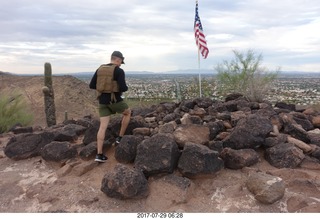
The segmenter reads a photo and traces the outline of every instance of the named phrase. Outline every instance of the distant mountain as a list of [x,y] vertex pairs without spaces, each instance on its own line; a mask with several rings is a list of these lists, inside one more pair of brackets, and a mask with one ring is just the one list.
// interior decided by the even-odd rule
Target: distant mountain
[[[93,76],[94,72],[76,72],[72,73],[57,73],[53,75],[69,75],[77,77],[84,77]],[[145,71],[125,71],[126,74],[156,74],[155,72]]]
[[286,74],[320,74],[320,72],[316,72],[302,71],[281,71],[281,73]]
[[[127,75],[128,74],[200,74],[216,74],[216,72],[212,69],[199,69],[201,70],[195,69],[181,69],[183,70],[165,71],[161,72],[141,71],[125,71]],[[280,74],[281,76],[292,77],[314,77],[314,76],[318,77],[320,76],[320,72],[297,71],[281,71]],[[59,75],[57,76],[64,75],[69,75],[77,77],[90,77],[95,73],[93,72],[74,72],[72,73],[55,73],[52,75]],[[0,75],[3,74],[13,74],[25,76],[36,76],[40,74],[20,74],[5,72],[0,71]]]
[[12,75],[12,73],[6,72],[4,72],[0,71],[0,75]]
[[[168,71],[160,72],[142,71],[125,71],[126,74],[198,74],[199,72],[199,70],[195,69],[187,69],[185,70],[180,70]],[[77,72],[73,73],[58,73],[54,75],[64,75],[81,76],[91,76],[95,73],[93,72]],[[210,74],[214,73],[213,70],[207,69],[200,69],[200,73],[205,74]]]
[[156,72],[144,71],[126,71],[125,70],[126,74],[156,74]]
[[301,78],[299,77],[303,78],[318,77],[320,77],[320,72],[312,72],[296,71],[281,71],[280,74],[280,76],[285,77],[291,77],[291,78],[293,77],[298,78],[296,77]]
[[89,76],[93,76],[94,72],[76,72],[72,73],[56,73],[52,75],[68,75],[76,77],[83,77],[81,76],[85,77]]
[[[200,74],[216,74],[216,72],[212,69],[199,69],[201,70],[195,69],[186,69],[182,70],[166,71],[161,72],[141,71],[125,71],[127,75],[128,74]],[[281,71],[280,74],[283,75],[298,75],[305,76],[312,75],[310,76],[320,75],[320,72],[313,72],[295,71]],[[69,75],[84,76],[93,75],[93,72],[80,72],[76,73],[70,73],[60,74],[63,75]]]
[[215,73],[213,69],[199,69],[201,70],[197,69],[186,69],[182,70],[177,70],[164,72],[162,73],[171,74],[199,74],[199,72],[202,74],[213,74]]

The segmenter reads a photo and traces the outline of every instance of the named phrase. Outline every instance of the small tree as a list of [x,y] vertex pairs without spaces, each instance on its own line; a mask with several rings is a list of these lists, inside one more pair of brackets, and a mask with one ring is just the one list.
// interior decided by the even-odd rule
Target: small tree
[[275,80],[280,70],[280,69],[273,71],[268,71],[266,67],[261,67],[262,55],[256,56],[252,49],[247,51],[246,55],[237,51],[233,50],[235,58],[229,62],[224,60],[222,64],[219,63],[216,68],[217,74],[218,85],[218,89],[222,96],[225,96],[230,93],[240,93],[242,94],[251,101],[256,101],[261,102],[264,98],[267,92],[270,88],[271,83]]
[[6,132],[16,124],[20,124],[23,126],[30,125],[34,117],[25,110],[28,108],[26,103],[21,94],[14,93],[12,96],[1,94],[0,97],[0,133],[2,133]]

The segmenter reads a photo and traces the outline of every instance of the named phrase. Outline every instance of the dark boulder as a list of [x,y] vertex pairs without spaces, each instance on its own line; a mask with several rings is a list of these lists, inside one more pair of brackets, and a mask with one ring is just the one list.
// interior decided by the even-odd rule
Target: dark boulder
[[114,153],[115,158],[118,162],[125,163],[133,163],[135,159],[137,151],[137,146],[142,142],[143,138],[142,136],[124,135],[120,143],[116,146],[115,151],[115,155]]
[[215,138],[220,132],[225,131],[225,127],[223,121],[215,121],[217,122],[212,122],[208,124],[209,130],[209,139],[210,141],[215,139]]
[[285,143],[287,142],[287,135],[285,134],[279,134],[276,136],[272,136],[271,138],[271,136],[266,138],[263,144],[264,148],[270,148],[278,144]]
[[43,133],[35,134],[22,134],[13,136],[9,141],[4,149],[4,152],[6,156],[12,159],[17,160],[25,159],[37,156],[39,156],[43,147],[52,141],[53,141],[54,137],[53,133],[47,132],[41,132]]
[[275,105],[276,108],[285,109],[290,111],[294,111],[296,110],[296,106],[293,104],[288,104],[284,102],[277,102]]
[[[136,117],[131,117],[130,121],[126,130],[125,135],[132,135],[135,128],[143,127],[147,127],[143,118],[139,116],[134,116]],[[122,118],[121,116],[117,116],[110,121],[108,128],[108,132],[113,136],[117,136],[119,133],[121,126]]]
[[91,142],[90,144],[86,145],[85,146],[80,148],[79,151],[79,157],[83,160],[89,160],[94,158],[97,152],[97,143],[95,142]]
[[183,150],[178,164],[178,168],[182,175],[188,177],[194,177],[210,175],[214,174],[220,170],[224,167],[223,160],[219,157],[219,153],[215,151],[211,150],[207,147],[203,145],[187,142]]
[[300,125],[289,123],[285,123],[284,126],[284,130],[283,132],[290,135],[291,136],[304,142],[308,144],[309,143],[311,142],[310,136],[308,135],[307,131],[304,130]]
[[190,109],[193,109],[196,104],[193,100],[185,100],[181,102],[179,106],[179,109],[184,112],[189,112]]
[[230,93],[232,94],[228,94],[225,99],[225,103],[226,102],[238,99],[239,98],[243,97],[243,94],[239,93]]
[[224,164],[226,168],[233,169],[241,169],[244,167],[251,166],[259,162],[259,155],[255,150],[251,149],[242,149],[236,150],[229,148],[225,148],[220,152],[220,157],[224,160]]
[[247,117],[240,120],[237,125],[233,130],[230,135],[223,140],[224,144],[224,147],[229,147],[235,149],[256,148],[263,144],[267,136],[273,129],[271,122],[266,118],[262,116],[254,114],[252,114]]
[[202,98],[198,98],[194,99],[194,103],[199,107],[202,108],[207,108],[211,106],[212,106],[213,102],[214,102],[213,100],[209,98],[204,97]]
[[305,156],[302,150],[294,146],[294,144],[290,143],[282,143],[270,148],[266,150],[265,154],[265,158],[271,165],[276,167],[279,168],[294,168],[298,167],[305,157]]
[[145,175],[148,176],[155,174],[164,173],[172,173],[175,169],[177,165],[180,154],[180,152],[177,144],[174,140],[172,134],[157,134],[141,142],[137,147],[137,153],[134,162],[135,167],[142,170]]
[[148,182],[141,170],[137,169],[133,169],[122,164],[117,164],[112,172],[109,172],[103,177],[101,185],[101,191],[111,198],[124,199],[134,199],[145,198],[149,195],[148,186]]
[[59,162],[63,162],[69,159],[74,158],[78,155],[77,150],[74,146],[73,148],[69,142],[60,142],[54,141],[44,146],[43,150],[41,151],[41,155],[44,160],[49,161]]
[[301,125],[302,128],[307,131],[315,129],[314,128],[314,127],[312,123],[306,115],[302,113],[296,112],[290,114],[292,115],[294,121],[298,124]]

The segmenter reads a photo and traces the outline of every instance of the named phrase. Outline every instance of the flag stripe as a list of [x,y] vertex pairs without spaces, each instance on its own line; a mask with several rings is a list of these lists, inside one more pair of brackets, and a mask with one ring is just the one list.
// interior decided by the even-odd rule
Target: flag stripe
[[194,28],[196,44],[199,50],[203,57],[203,58],[207,58],[209,51],[205,37],[200,19],[198,12],[198,2],[196,2],[195,15]]

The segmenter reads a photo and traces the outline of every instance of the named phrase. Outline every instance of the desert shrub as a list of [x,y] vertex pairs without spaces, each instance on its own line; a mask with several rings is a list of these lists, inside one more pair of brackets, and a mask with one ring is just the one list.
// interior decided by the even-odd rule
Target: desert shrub
[[240,93],[242,94],[251,101],[255,101],[260,102],[264,99],[267,93],[270,88],[271,83],[275,80],[280,70],[270,71],[265,67],[260,67],[262,60],[262,55],[256,55],[253,50],[248,50],[246,54],[233,50],[235,58],[229,62],[225,60],[223,63],[219,63],[216,68],[217,73],[218,87],[219,93],[223,96],[232,93]]
[[2,133],[6,132],[15,125],[17,124],[21,124],[22,126],[26,126],[32,123],[33,118],[32,114],[28,113],[28,109],[27,104],[21,94],[14,93],[10,95],[6,94],[1,94],[0,97],[0,133]]
[[[191,99],[199,97],[200,95],[199,77],[195,76],[196,77],[193,77],[191,82],[181,86],[182,88],[181,96],[182,100]],[[214,96],[214,92],[216,84],[215,80],[214,80],[213,76],[205,76],[207,77],[202,77],[201,82],[201,97],[206,97],[213,98]]]

